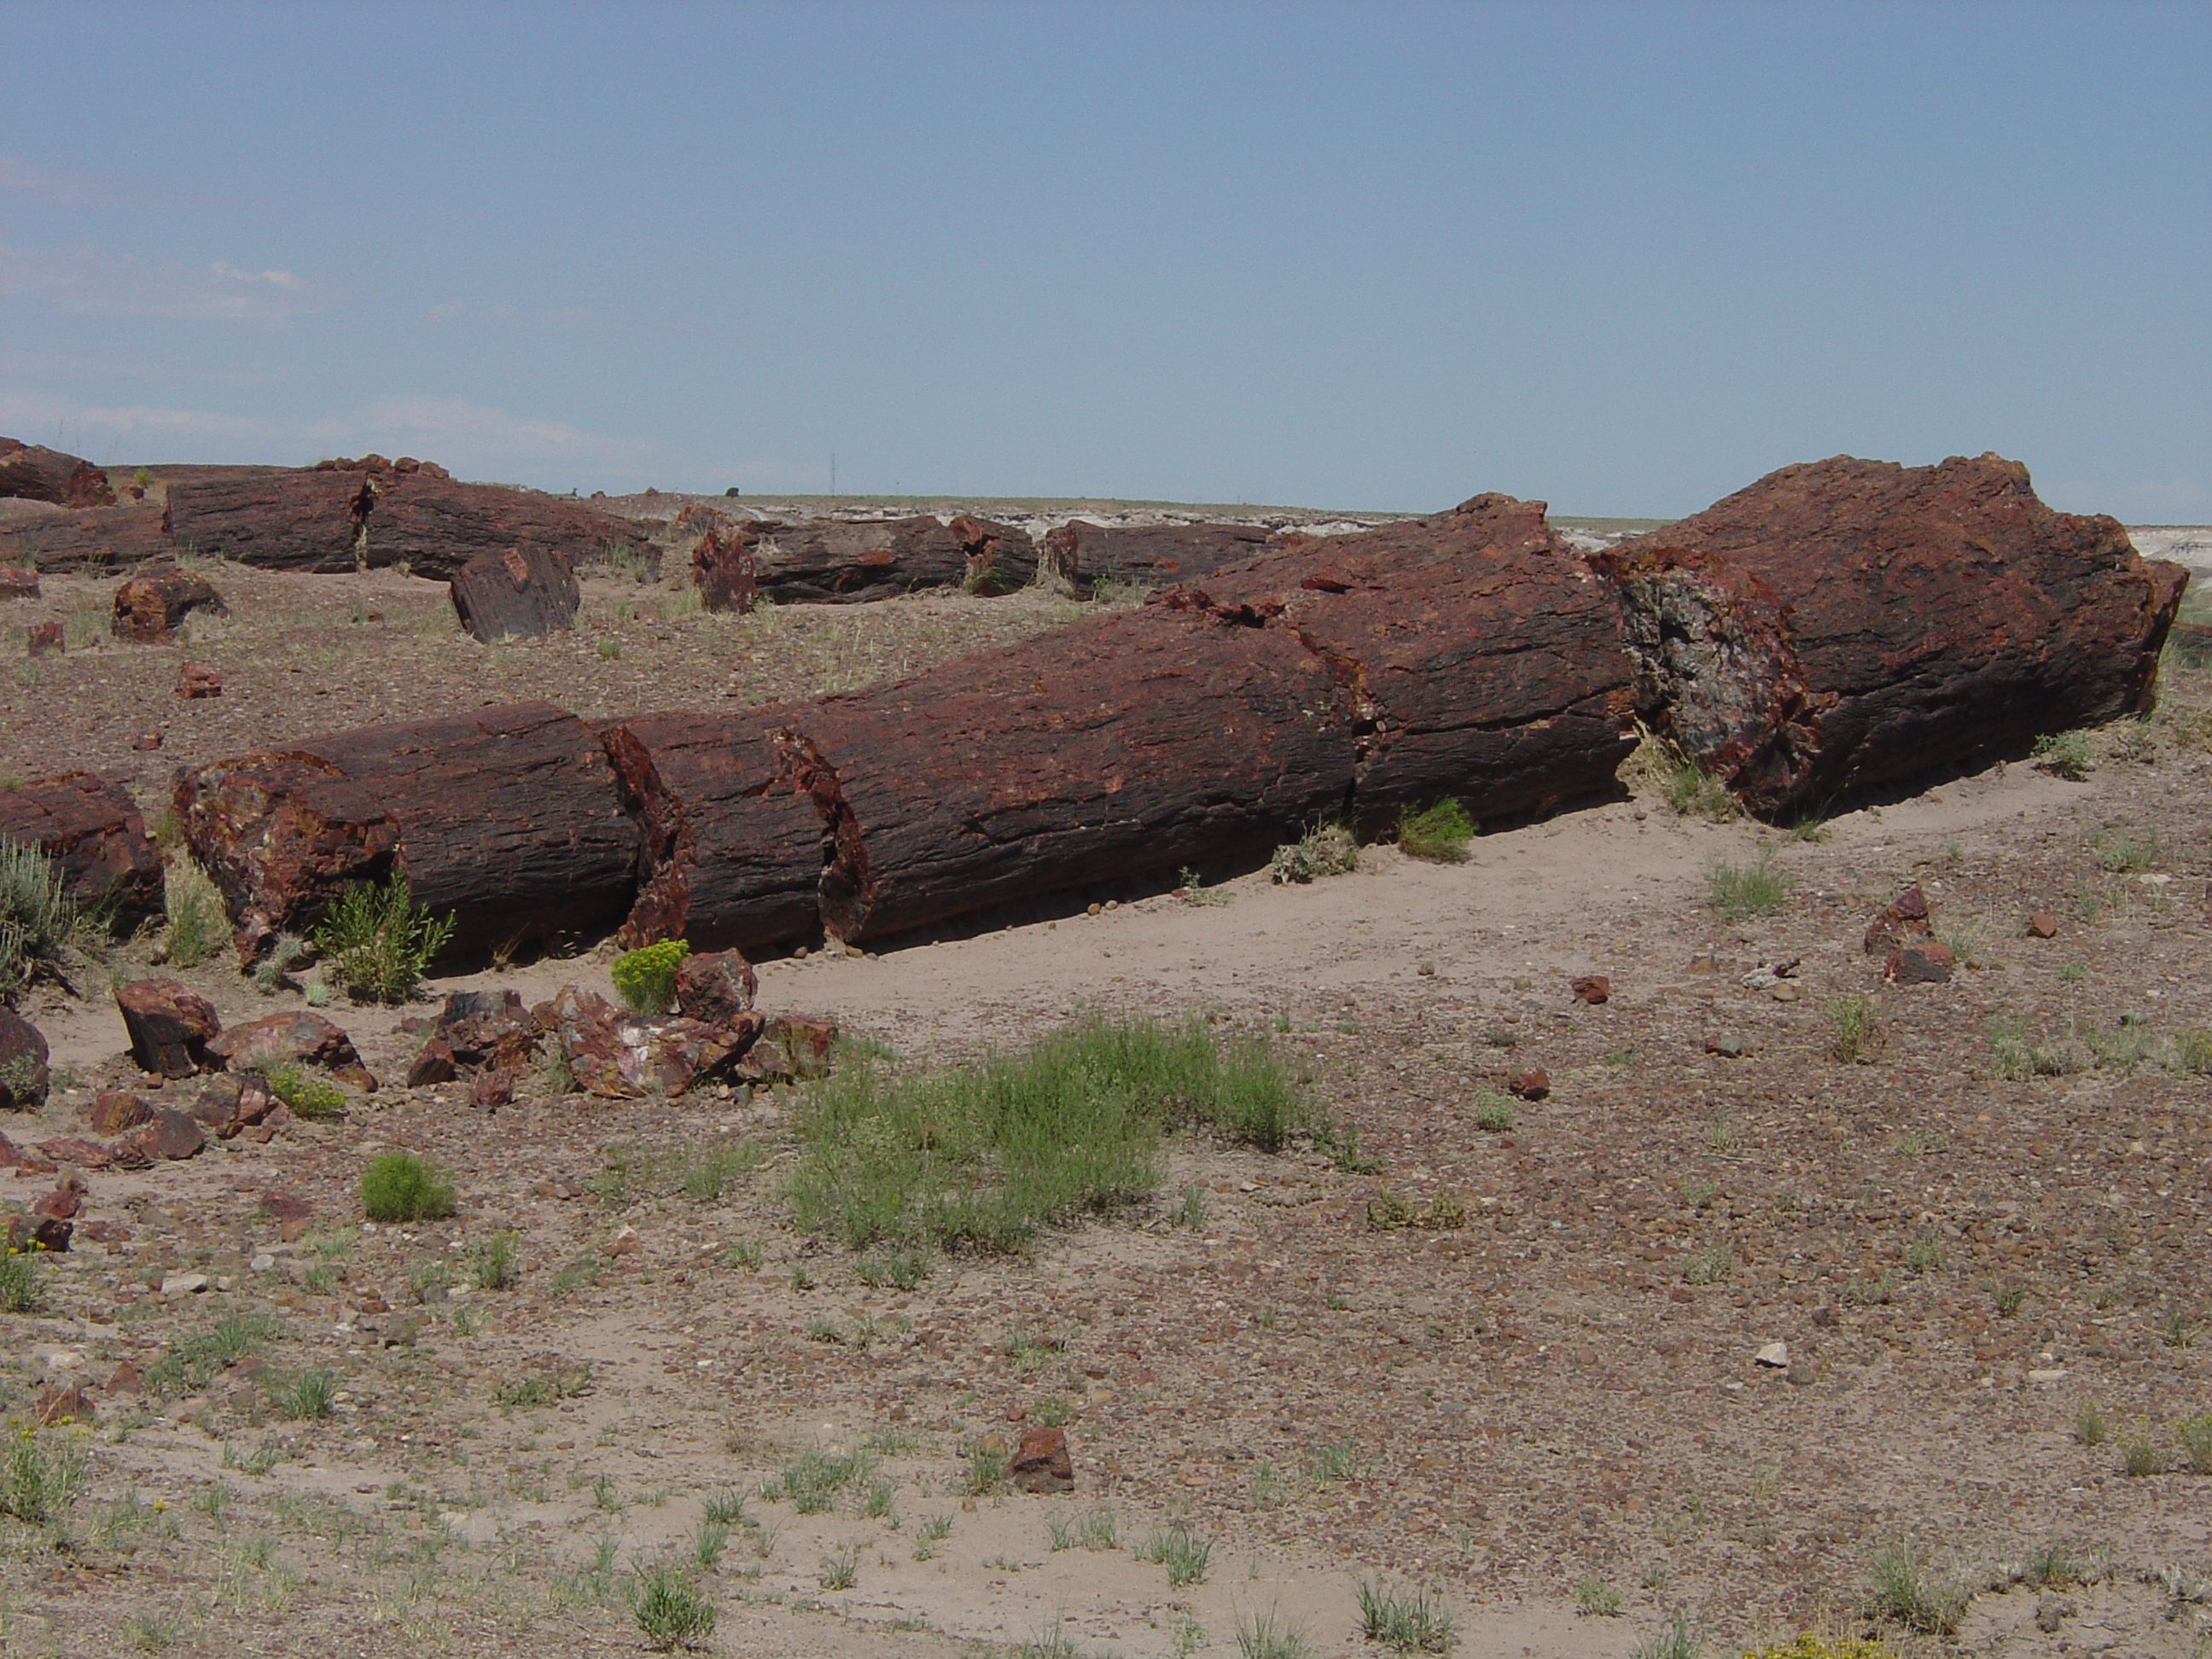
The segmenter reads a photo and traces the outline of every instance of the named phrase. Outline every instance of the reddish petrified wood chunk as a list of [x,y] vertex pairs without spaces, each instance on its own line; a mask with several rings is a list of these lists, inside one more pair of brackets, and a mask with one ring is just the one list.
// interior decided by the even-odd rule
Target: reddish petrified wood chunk
[[353,570],[368,563],[362,535],[372,498],[367,481],[358,474],[308,469],[242,469],[173,480],[167,486],[165,528],[177,547],[264,568],[331,574]]
[[[745,524],[708,514],[688,557],[692,580],[700,592],[703,607],[709,611],[743,611],[751,605],[757,585]],[[689,529],[684,521],[693,512],[687,507],[678,521],[679,528]]]
[[91,773],[65,774],[0,792],[0,836],[36,848],[56,864],[68,896],[83,906],[105,902],[125,928],[162,908],[163,873],[160,854],[131,797],[118,785]]
[[2181,566],[2142,561],[2116,520],[2055,513],[2036,498],[2025,468],[1992,454],[1914,468],[1846,457],[1784,468],[1696,515],[1601,556],[1618,584],[1645,716],[1756,811],[1774,814],[1818,803],[1846,791],[2024,750],[2035,735],[2111,720],[2143,707],[2186,575]]
[[29,446],[12,438],[0,437],[0,498],[23,498],[71,507],[112,505],[116,499],[106,473],[84,459],[40,446]]
[[1051,570],[1086,595],[1099,580],[1121,580],[1152,586],[1201,580],[1225,567],[1254,559],[1267,550],[1272,533],[1262,526],[1245,525],[1147,526],[1103,526],[1075,519],[1047,532],[1043,556]]
[[459,483],[430,463],[367,465],[373,457],[356,464],[369,491],[363,546],[364,562],[374,568],[403,563],[416,575],[453,580],[474,560],[522,544],[558,554],[571,568],[611,545],[642,550],[647,542],[647,528],[573,498],[501,485]]
[[569,629],[580,601],[580,590],[566,556],[536,545],[519,544],[500,551],[478,554],[453,576],[450,592],[462,626],[475,638],[487,642],[507,639],[539,637]]
[[217,615],[227,614],[227,608],[216,590],[204,580],[168,567],[148,571],[121,583],[112,597],[111,633],[117,639],[142,643],[159,643],[172,639],[177,628],[191,611],[204,609]]
[[173,979],[149,978],[130,981],[116,988],[115,997],[125,1022],[133,1059],[147,1073],[173,1078],[188,1077],[199,1071],[220,1069],[220,1064],[209,1054],[208,1045],[220,1032],[222,1025],[211,1004]]
[[48,1046],[43,1034],[12,1008],[0,1003],[0,1109],[33,1110],[45,1102],[49,1086]]

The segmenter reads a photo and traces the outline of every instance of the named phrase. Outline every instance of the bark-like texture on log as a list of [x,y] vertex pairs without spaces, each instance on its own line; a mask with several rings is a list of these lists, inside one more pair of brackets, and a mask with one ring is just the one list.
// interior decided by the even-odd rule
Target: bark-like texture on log
[[538,545],[516,545],[502,551],[478,554],[453,576],[449,592],[462,627],[479,641],[543,636],[570,629],[580,599],[579,586],[565,555]]
[[68,896],[81,904],[109,903],[125,929],[162,908],[163,872],[161,856],[129,794],[118,785],[93,774],[78,771],[0,791],[0,836],[35,847],[55,863]]
[[84,459],[10,438],[0,437],[0,498],[20,498],[45,501],[70,508],[114,505],[116,497],[106,472]]
[[2020,750],[2037,734],[2105,721],[2143,707],[2187,573],[2179,566],[2142,560],[2115,520],[2055,513],[2036,497],[2024,466],[1986,454],[1917,468],[1845,457],[1784,468],[1698,514],[1599,556],[1617,583],[1647,718],[1759,813],[1794,811],[1850,790]]
[[640,841],[596,734],[574,716],[539,702],[488,708],[461,717],[358,729],[275,752],[205,766],[179,779],[175,803],[189,844],[222,890],[249,957],[278,931],[304,932],[348,880],[381,879],[396,868],[407,878],[415,902],[455,916],[452,953],[592,932],[611,925],[627,912],[636,876]]
[[659,714],[610,726],[601,735],[641,830],[643,878],[620,939],[626,946],[681,937],[702,951],[776,942],[808,935],[817,927],[824,840],[821,821],[811,802],[792,787],[770,733],[804,719],[811,705],[789,703],[727,715]]
[[1102,526],[1075,519],[1047,532],[1044,557],[1054,573],[1086,594],[1098,580],[1116,580],[1156,586],[1201,580],[1224,567],[1250,560],[1266,552],[1272,533],[1261,526],[1238,525],[1161,526]]
[[112,569],[173,556],[176,549],[163,531],[163,509],[157,504],[134,501],[119,505],[40,514],[34,517],[0,520],[0,563],[28,565],[45,574],[62,574],[88,569]]
[[204,609],[217,616],[228,614],[228,607],[211,584],[169,566],[158,566],[122,583],[112,596],[110,631],[112,637],[131,642],[157,643],[172,640],[179,625],[193,611]]
[[[689,568],[705,610],[716,612],[743,611],[750,606],[758,585],[745,525],[713,515],[707,523],[696,525],[698,538],[688,555]],[[692,513],[688,507],[678,524],[688,533],[695,526],[684,522]]]
[[374,568],[404,563],[416,575],[451,580],[479,555],[500,553],[519,544],[557,551],[574,567],[611,544],[642,550],[647,542],[647,529],[578,500],[501,486],[459,483],[426,464],[414,471],[366,474],[374,499],[366,516],[365,556]]
[[776,603],[849,603],[875,599],[926,588],[961,586],[975,572],[980,592],[1006,592],[1025,582],[1035,570],[1035,544],[1019,529],[963,517],[949,525],[929,514],[883,521],[822,520],[802,524],[757,523],[748,532],[758,586]]
[[1606,582],[1549,529],[1543,504],[1494,494],[1478,496],[1449,512],[1344,536],[1280,538],[1267,555],[1154,600],[1165,607],[1206,605],[1289,630],[1333,665],[1365,722],[1352,801],[1363,829],[1377,830],[1404,804],[1455,795],[1476,818],[1526,814],[1606,788],[1633,744],[1633,691],[1614,599]]
[[268,472],[248,469],[169,483],[164,527],[178,548],[264,568],[330,574],[352,571],[367,562],[362,532],[370,508],[371,488],[362,475],[309,468]]

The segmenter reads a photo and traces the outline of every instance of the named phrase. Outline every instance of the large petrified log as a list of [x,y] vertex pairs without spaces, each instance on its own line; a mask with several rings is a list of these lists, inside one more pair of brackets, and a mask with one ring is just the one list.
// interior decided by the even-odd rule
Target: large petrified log
[[619,802],[614,777],[596,734],[576,717],[540,702],[484,709],[466,716],[358,729],[276,751],[203,767],[179,778],[175,804],[188,843],[217,882],[240,927],[240,952],[250,959],[279,933],[308,928],[346,883],[404,874],[416,902],[455,916],[454,954],[600,930],[620,920],[629,906],[638,865],[639,830]]
[[1044,558],[1055,574],[1086,595],[1099,580],[1122,580],[1152,586],[1202,580],[1225,566],[1252,559],[1266,550],[1272,533],[1262,526],[1245,525],[1146,526],[1103,526],[1076,519],[1047,532]]
[[363,475],[300,468],[268,473],[256,470],[177,479],[168,483],[164,528],[179,548],[264,568],[328,574],[351,571],[368,563],[363,533],[374,493]]
[[91,773],[73,772],[0,790],[0,836],[35,848],[55,862],[67,895],[81,905],[107,905],[125,928],[162,908],[163,872],[161,856],[134,802],[120,785]]
[[156,503],[132,501],[112,506],[40,513],[35,516],[0,520],[0,563],[28,565],[47,574],[128,567],[148,560],[171,558],[177,550],[163,530],[163,508]]
[[1784,813],[1857,788],[2023,750],[2034,735],[2110,720],[2142,708],[2187,574],[2181,566],[2142,561],[2117,520],[2055,513],[2035,497],[2025,467],[1988,453],[1917,468],[1844,457],[1784,468],[1694,516],[1600,556],[1617,584],[1646,718],[1759,813]]
[[538,546],[564,555],[573,567],[612,546],[642,550],[647,542],[647,527],[602,511],[581,500],[498,485],[460,483],[428,462],[404,470],[404,462],[363,471],[373,497],[365,521],[364,560],[374,568],[404,563],[414,575],[451,580],[473,559],[520,544]]
[[888,520],[822,520],[791,524],[759,520],[746,527],[757,584],[775,603],[854,603],[933,587],[969,585],[976,592],[1003,592],[1028,582],[1036,568],[1034,542],[1018,528],[963,516],[948,523],[927,514]]
[[729,718],[672,714],[612,726],[605,738],[646,827],[647,878],[625,937],[684,936],[710,945],[769,943],[820,926],[847,941],[877,938],[1036,894],[1261,851],[1316,816],[1349,810],[1376,819],[1407,800],[1455,792],[1477,813],[1521,812],[1602,784],[1630,746],[1631,678],[1608,591],[1544,526],[1541,505],[1490,495],[1448,514],[1358,537],[1294,543],[1203,589],[1175,590],[1139,611],[1094,619],[1015,647],[965,658],[899,684]]
[[11,497],[40,501],[70,508],[113,505],[117,499],[106,472],[84,459],[10,438],[0,437],[0,498]]
[[580,589],[567,557],[559,552],[535,545],[519,544],[501,551],[478,554],[454,574],[448,592],[463,629],[480,641],[544,636],[569,629],[580,602]]

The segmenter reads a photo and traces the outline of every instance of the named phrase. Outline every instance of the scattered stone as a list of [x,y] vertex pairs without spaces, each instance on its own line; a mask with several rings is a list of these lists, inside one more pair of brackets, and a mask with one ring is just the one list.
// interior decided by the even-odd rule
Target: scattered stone
[[0,790],[0,836],[36,848],[56,865],[68,896],[82,906],[104,905],[123,931],[162,909],[163,868],[161,856],[131,797],[120,784],[89,772],[71,772]]
[[160,567],[124,582],[113,595],[111,633],[116,639],[139,643],[156,643],[172,640],[178,627],[192,611],[205,610],[217,615],[227,614],[227,608],[216,589],[204,580],[168,567]]
[[2057,918],[2048,910],[2039,909],[2031,913],[2025,925],[2025,933],[2029,937],[2042,939],[2048,939],[2055,937],[2058,926]]
[[113,1135],[150,1121],[154,1110],[153,1105],[139,1094],[124,1090],[100,1090],[85,1114],[88,1125],[98,1133]]
[[1782,1002],[1793,1002],[1800,998],[1802,992],[1801,987],[1795,982],[1782,979],[1769,988],[1767,993],[1771,999]]
[[125,1360],[118,1363],[108,1378],[105,1390],[111,1396],[135,1395],[142,1391],[143,1385],[143,1373],[131,1361]]
[[103,1170],[114,1167],[119,1161],[130,1162],[141,1161],[131,1158],[119,1160],[116,1152],[107,1146],[77,1137],[63,1135],[39,1143],[38,1151],[45,1161],[23,1167],[51,1170],[58,1165],[73,1165],[88,1170]]
[[1939,941],[1929,939],[1905,945],[1890,952],[1885,968],[1885,980],[1896,984],[1945,983],[1952,978],[1956,959],[1949,947]]
[[1705,1053],[1726,1058],[1742,1058],[1747,1051],[1746,1045],[1741,1039],[1732,1036],[1709,1036],[1704,1041],[1704,1049]]
[[799,1082],[826,1076],[830,1068],[830,1055],[839,1030],[834,1020],[799,1016],[779,1016],[770,1019],[738,1066],[736,1075],[749,1082]]
[[[703,609],[713,612],[744,611],[751,605],[757,588],[757,575],[744,526],[709,511],[707,515],[710,520],[689,558],[691,577],[701,595]],[[687,507],[676,522],[678,532],[689,528],[685,521],[694,514],[694,507]]]
[[1064,1431],[1057,1427],[1035,1427],[1024,1430],[1008,1466],[1009,1477],[1021,1491],[1038,1494],[1066,1492],[1075,1486],[1072,1462]]
[[9,1007],[0,1004],[0,1109],[34,1110],[45,1103],[50,1087],[49,1048],[43,1034]]
[[1547,1071],[1540,1066],[1514,1074],[1508,1079],[1507,1086],[1510,1092],[1522,1099],[1533,1102],[1545,1098],[1549,1094],[1549,1082]]
[[265,1121],[278,1103],[264,1077],[255,1073],[225,1073],[210,1080],[192,1108],[192,1115],[222,1138],[228,1139]]
[[2039,1598],[2034,1620],[2037,1629],[2046,1634],[2056,1634],[2064,1620],[2077,1616],[2078,1606],[2071,1600],[2063,1596],[2045,1595]]
[[1602,1005],[1608,1001],[1610,994],[1610,983],[1608,976],[1602,975],[1590,975],[1576,977],[1571,981],[1571,987],[1574,999],[1577,1002],[1593,1006]]
[[179,699],[194,700],[219,696],[222,693],[224,683],[222,672],[212,665],[190,660],[181,663],[176,695]]
[[150,731],[142,733],[134,738],[131,745],[134,750],[144,752],[159,750],[163,746],[164,734],[159,731]]
[[611,1256],[623,1256],[641,1254],[643,1249],[641,1237],[633,1226],[624,1225],[616,1232],[607,1246],[607,1254]]
[[1753,1354],[1754,1361],[1759,1367],[1787,1370],[1790,1364],[1790,1352],[1786,1342],[1778,1340],[1764,1345]]
[[1816,1308],[1811,1316],[1811,1322],[1817,1327],[1826,1328],[1835,1328],[1839,1322],[1838,1310],[1833,1304],[1827,1304]]
[[740,951],[731,950],[686,957],[677,970],[675,987],[678,1008],[684,1016],[711,1024],[733,1024],[752,1009],[758,988],[756,972]]
[[131,981],[117,988],[115,997],[128,1031],[131,1054],[142,1070],[160,1076],[179,1078],[222,1067],[209,1054],[209,1044],[221,1033],[221,1023],[211,1005],[173,979],[147,978]]
[[198,1121],[185,1112],[167,1108],[156,1108],[150,1121],[126,1136],[121,1146],[150,1160],[181,1161],[197,1155],[206,1146],[206,1133]]
[[203,1292],[208,1288],[210,1281],[207,1274],[197,1272],[181,1272],[165,1275],[159,1290],[163,1297],[173,1297]]
[[481,1071],[472,1080],[470,1091],[470,1103],[472,1108],[488,1110],[495,1110],[513,1102],[516,1079],[513,1072],[495,1067]]
[[455,1080],[459,1073],[453,1048],[441,1037],[434,1036],[428,1039],[411,1063],[405,1078],[405,1085],[410,1088],[420,1088]]
[[295,1194],[281,1189],[265,1189],[259,1196],[259,1208],[264,1216],[280,1222],[295,1220],[305,1221],[313,1215],[313,1207],[308,1201]]
[[[569,986],[537,1012],[538,1024],[558,1042],[580,1088],[603,1097],[674,1097],[751,1055],[769,1023],[754,1012],[718,1027],[681,1015],[648,1018],[618,1011],[600,996]],[[787,1046],[782,1043],[766,1059],[781,1066],[781,1076],[793,1075]]]
[[44,655],[62,653],[64,649],[64,637],[62,623],[47,622],[31,625],[27,630],[26,640],[27,657],[35,658]]
[[331,1020],[304,1009],[278,1012],[228,1030],[206,1043],[207,1052],[222,1064],[236,1070],[275,1066],[307,1066],[319,1068],[364,1091],[374,1092],[378,1083],[363,1065],[347,1033]]
[[1929,907],[1922,889],[1916,884],[1909,886],[1871,920],[1863,936],[1863,947],[1865,955],[1885,954],[1911,940],[1929,939],[1932,934]]
[[[37,570],[33,565],[0,561],[0,601],[39,598],[40,588]],[[53,627],[58,633],[58,624],[49,623],[35,626]]]
[[580,602],[580,590],[566,555],[534,544],[518,544],[501,552],[485,552],[471,558],[452,578],[450,594],[462,626],[479,641],[544,636],[569,629]]

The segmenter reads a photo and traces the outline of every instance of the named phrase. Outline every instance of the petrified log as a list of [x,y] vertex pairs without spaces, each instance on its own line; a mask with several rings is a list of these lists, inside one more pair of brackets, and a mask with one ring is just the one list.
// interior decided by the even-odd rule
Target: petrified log
[[[701,593],[703,608],[710,611],[743,611],[750,606],[758,585],[744,524],[709,514],[708,522],[698,526],[698,539],[688,556],[692,580]],[[693,511],[688,507],[678,523],[688,531],[684,522]]]
[[112,599],[111,635],[117,639],[140,643],[157,643],[172,639],[178,626],[195,610],[206,610],[216,615],[227,614],[227,607],[212,584],[170,567],[160,567],[130,579],[118,587]]
[[207,1044],[219,1035],[222,1024],[211,1004],[171,978],[143,978],[117,987],[114,994],[125,1026],[133,1057],[142,1069],[152,1074],[176,1078],[190,1076],[201,1070],[222,1069],[208,1053]]
[[539,637],[569,629],[580,599],[578,584],[565,555],[539,546],[518,544],[500,552],[479,553],[453,577],[449,593],[462,625],[475,639],[488,642],[513,638]]
[[161,856],[133,800],[121,786],[89,772],[73,772],[0,790],[0,836],[36,848],[56,864],[65,893],[80,905],[106,904],[125,929],[162,908],[163,878]]
[[363,475],[309,469],[210,471],[198,477],[176,479],[168,484],[164,528],[177,547],[264,568],[329,574],[352,571],[368,563],[363,532],[372,499],[371,488]]
[[414,575],[454,580],[471,562],[485,554],[499,554],[519,544],[548,549],[563,555],[572,567],[612,545],[643,549],[648,529],[579,500],[505,486],[459,483],[432,464],[420,463],[412,471],[370,469],[361,474],[373,496],[365,518],[364,560],[374,568],[404,563]]
[[884,521],[819,520],[798,525],[759,521],[748,533],[758,586],[776,603],[853,603],[927,588],[975,584],[974,592],[1002,592],[1026,583],[1035,570],[1035,544],[1019,529],[963,516],[949,525],[931,514]]
[[23,498],[71,507],[114,505],[116,498],[106,472],[83,458],[0,436],[0,498]]
[[1446,513],[1340,537],[1284,537],[1267,555],[1158,599],[1168,606],[1201,605],[1289,630],[1332,665],[1355,699],[1364,726],[1352,804],[1364,830],[1377,830],[1403,804],[1455,795],[1476,818],[1520,816],[1605,789],[1634,743],[1632,690],[1613,595],[1588,564],[1548,527],[1543,503],[1488,493]]
[[2035,497],[2025,467],[1990,454],[1916,468],[1845,457],[1784,468],[1691,518],[1598,556],[1617,584],[1646,718],[1759,813],[1784,813],[1859,787],[2023,750],[2035,735],[2107,720],[2145,706],[2161,645],[2187,580],[2182,566],[2142,561],[2115,520],[2055,513]]
[[1130,581],[1149,586],[1202,580],[1223,567],[1252,559],[1266,551],[1271,534],[1265,527],[1244,525],[1150,526],[1103,526],[1076,519],[1047,532],[1044,557],[1054,572],[1085,595],[1098,580]]
[[453,954],[592,932],[611,926],[628,910],[636,878],[640,831],[622,807],[605,751],[582,720],[542,702],[483,709],[467,716],[357,729],[294,747],[203,767],[179,780],[175,805],[189,844],[222,890],[248,960],[282,931],[304,933],[347,882],[405,875],[415,902],[454,916]]
[[120,504],[0,520],[0,563],[24,565],[48,574],[119,568],[173,556],[176,550],[163,531],[163,507],[154,503],[135,501]]

